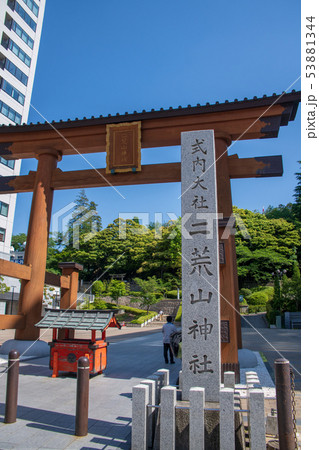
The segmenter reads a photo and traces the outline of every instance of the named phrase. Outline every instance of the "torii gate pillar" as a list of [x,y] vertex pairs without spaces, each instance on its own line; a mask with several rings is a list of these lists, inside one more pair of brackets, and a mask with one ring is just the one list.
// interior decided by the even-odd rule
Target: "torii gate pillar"
[[61,155],[55,150],[48,149],[40,152],[37,154],[38,164],[34,186],[25,253],[25,264],[32,266],[32,278],[28,281],[22,279],[19,301],[19,313],[25,314],[26,320],[26,325],[24,329],[16,329],[15,338],[21,340],[36,340],[39,336],[40,329],[33,326],[41,320],[41,314],[44,282],[45,278],[47,251],[53,196],[54,191],[51,187],[52,176],[57,166],[57,162]]
[[[221,373],[230,370],[235,371],[237,378],[239,376],[238,353],[237,349],[242,347],[239,307],[238,282],[235,242],[234,235],[230,234],[226,239],[222,237],[226,227],[219,227],[220,241],[224,243],[226,264],[220,264],[220,310],[221,320],[228,324],[229,339],[229,343],[221,342]],[[216,166],[218,213],[222,213],[224,218],[232,216],[232,205],[231,188],[228,164],[227,160],[228,156],[227,149],[231,142],[230,136],[216,133],[215,138]]]

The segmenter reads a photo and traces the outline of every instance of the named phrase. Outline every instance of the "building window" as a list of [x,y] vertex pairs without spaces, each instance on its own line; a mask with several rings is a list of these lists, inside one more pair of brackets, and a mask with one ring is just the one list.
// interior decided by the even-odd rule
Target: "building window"
[[0,101],[0,113],[2,114],[17,124],[21,124],[22,116],[13,109],[6,104],[4,102]]
[[22,61],[29,67],[30,67],[31,63],[31,58],[15,43],[10,39],[9,42],[9,49]]
[[0,215],[7,217],[8,215],[8,211],[9,205],[1,201],[0,202]]
[[24,105],[25,100],[25,96],[18,90],[3,78],[0,78],[0,89],[1,89],[6,92],[6,93],[17,101],[22,105]]
[[22,7],[16,0],[8,0],[7,4],[12,10],[17,12],[21,18],[25,21],[34,32],[36,31],[36,23]]
[[22,62],[24,62],[29,68],[31,64],[31,58],[11,39],[4,33],[3,34],[1,43],[6,49],[10,49]]
[[6,230],[2,228],[0,228],[0,242],[4,242],[5,240],[5,236]]
[[14,169],[15,164],[15,160],[7,160],[4,158],[0,156],[0,163],[12,169]]
[[23,0],[23,1],[34,14],[38,18],[39,8],[36,3],[32,0]]
[[4,67],[14,76],[22,83],[26,86],[27,86],[28,81],[28,77],[14,64],[7,58],[6,58],[2,55],[0,55],[0,67]]
[[6,13],[5,24],[11,31],[11,29],[29,46],[33,50],[34,42],[32,38],[13,20],[8,14],[7,15]]

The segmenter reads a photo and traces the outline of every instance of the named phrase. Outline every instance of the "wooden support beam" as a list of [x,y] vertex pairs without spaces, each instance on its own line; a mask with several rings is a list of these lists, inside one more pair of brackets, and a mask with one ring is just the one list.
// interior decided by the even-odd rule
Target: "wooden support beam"
[[24,280],[28,280],[27,281],[31,279],[31,270],[32,272],[31,266],[27,265],[20,264],[12,262],[6,260],[0,259],[0,274],[4,276],[7,276]]
[[69,289],[70,287],[70,277],[68,276],[61,276],[48,272],[46,272],[45,275],[45,284],[51,285],[53,286],[60,287],[65,289]]
[[133,185],[158,183],[177,182],[181,180],[180,169],[180,163],[172,163],[168,164],[160,164],[146,165],[142,166],[141,172],[132,173],[134,172],[111,174],[106,174],[105,168],[101,169],[81,170],[77,171],[63,172],[56,171],[53,177],[52,183],[52,187],[57,190],[62,189],[71,189],[83,187],[105,187],[112,186]]
[[233,155],[228,157],[228,167],[230,178],[234,179],[237,178],[265,177],[271,177],[282,176],[283,172],[282,156],[267,156],[263,157],[243,158],[242,159],[238,158],[238,155]]
[[[117,186],[160,183],[177,182],[181,182],[180,163],[167,163],[165,164],[142,165],[142,172],[132,173],[120,173],[112,175],[105,173],[105,168],[84,170],[70,171],[64,172],[59,169],[55,169],[51,185],[54,190]],[[250,158],[238,158],[238,155],[228,156],[228,165],[230,178],[245,178],[282,176],[283,170],[281,156],[270,156]],[[0,193],[14,193],[29,192],[33,191],[35,176],[35,172],[31,172],[27,175],[12,177],[0,177]]]
[[25,324],[26,318],[23,314],[19,314],[15,315],[0,315],[0,329],[4,330],[5,329],[23,329],[25,328]]

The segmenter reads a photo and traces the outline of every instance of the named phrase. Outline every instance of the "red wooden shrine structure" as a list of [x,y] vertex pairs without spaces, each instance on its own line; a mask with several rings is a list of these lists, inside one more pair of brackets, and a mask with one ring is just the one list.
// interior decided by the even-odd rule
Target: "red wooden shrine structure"
[[[90,366],[89,367],[90,374],[100,374],[107,367],[107,355],[106,328],[113,327],[121,328],[114,314],[118,310],[73,310],[47,309],[46,313],[42,320],[34,326],[41,328],[52,328],[52,342],[49,343],[50,347],[50,367],[53,371],[52,376],[53,378],[57,377],[60,371],[71,372],[77,373],[77,362],[80,357],[85,356],[89,359]],[[75,338],[74,331],[87,330],[91,331],[91,339]],[[64,336],[58,336],[58,330],[64,330]],[[96,332],[101,332],[101,337],[97,339]]]

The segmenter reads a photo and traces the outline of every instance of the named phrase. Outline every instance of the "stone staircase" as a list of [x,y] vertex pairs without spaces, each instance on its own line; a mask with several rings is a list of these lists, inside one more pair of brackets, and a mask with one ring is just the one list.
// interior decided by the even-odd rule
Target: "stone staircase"
[[172,316],[174,321],[174,319],[177,313],[181,300],[175,299],[164,299],[166,300],[162,300],[154,305],[150,306],[150,310],[155,311],[159,313],[162,309],[163,313],[162,320],[157,319],[149,323],[147,326],[151,327],[152,326],[157,326],[164,325],[165,322],[166,324],[166,317],[170,315]]

